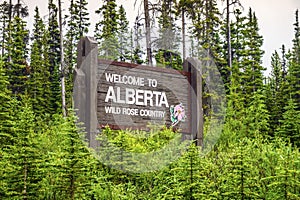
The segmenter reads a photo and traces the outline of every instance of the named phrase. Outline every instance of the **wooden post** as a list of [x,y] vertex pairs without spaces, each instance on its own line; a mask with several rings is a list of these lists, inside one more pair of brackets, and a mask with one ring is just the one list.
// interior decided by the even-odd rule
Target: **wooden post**
[[187,58],[184,63],[183,70],[191,73],[190,88],[191,86],[191,105],[190,103],[191,109],[191,130],[192,138],[196,140],[196,145],[199,146],[203,147],[203,127],[204,123],[203,119],[202,98],[202,78],[200,62],[193,58]]
[[96,140],[98,124],[96,112],[97,110],[97,77],[98,55],[98,51],[97,42],[94,38],[90,37],[84,37],[79,41],[78,47],[77,66],[75,70],[74,95],[74,105],[77,115],[86,128],[88,143],[89,141],[89,146],[94,148],[98,146],[98,141]]

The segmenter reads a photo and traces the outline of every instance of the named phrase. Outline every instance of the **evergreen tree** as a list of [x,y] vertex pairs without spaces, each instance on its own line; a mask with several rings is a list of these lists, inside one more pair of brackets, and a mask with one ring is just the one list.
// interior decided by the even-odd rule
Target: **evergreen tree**
[[242,78],[245,96],[250,97],[245,99],[247,104],[251,96],[258,90],[263,90],[263,70],[266,70],[262,65],[262,61],[261,61],[263,53],[264,53],[261,49],[263,43],[263,39],[261,35],[259,35],[259,29],[257,19],[255,14],[250,7],[247,18],[247,22],[245,25],[245,47],[244,45],[245,51],[245,55],[243,59],[244,66],[243,67],[243,73]]
[[131,30],[131,62],[133,63],[140,64],[144,63],[143,56],[145,54],[142,49],[141,46],[140,41],[142,38],[142,32],[141,28],[142,24],[140,22],[141,18],[140,20],[138,16],[137,16],[135,20],[134,26],[134,30]]
[[266,98],[268,110],[270,114],[270,127],[272,131],[271,134],[273,137],[276,130],[279,126],[279,121],[280,119],[281,121],[284,110],[285,103],[286,105],[284,91],[286,83],[284,76],[285,73],[284,70],[283,62],[279,55],[277,51],[274,52],[271,59],[271,64],[272,70],[270,75],[271,75],[268,80],[267,88],[266,93],[267,91],[267,100]]
[[59,69],[60,67],[60,36],[58,23],[57,19],[58,11],[57,7],[53,2],[53,0],[49,0],[48,8],[49,10],[49,15],[48,36],[48,42],[47,40],[48,47],[47,47],[49,63],[50,80],[51,86],[50,85],[51,90],[51,94],[50,99],[51,103],[49,106],[54,114],[55,113],[61,108],[61,91],[60,87],[61,73]]
[[115,1],[116,0],[105,0],[102,5],[97,11],[96,9],[96,14],[98,14],[103,17],[102,18],[99,22],[96,23],[95,32],[95,37],[97,40],[99,45],[100,57],[107,58],[105,59],[117,60],[119,56],[119,52],[118,51],[119,47],[118,38],[118,22],[119,16],[117,10],[117,5]]
[[299,111],[294,99],[290,99],[288,102],[287,106],[284,107],[285,111],[283,114],[283,119],[278,121],[280,122],[280,125],[278,129],[277,134],[277,135],[283,138],[288,139],[294,144],[298,146],[299,148],[300,144],[300,123],[299,125],[300,117],[300,111]]
[[118,22],[118,36],[119,48],[118,53],[119,51],[120,56],[119,60],[124,62],[130,60],[130,51],[129,46],[130,48],[129,38],[130,36],[128,31],[129,31],[128,25],[129,23],[127,19],[125,10],[123,6],[121,5],[119,8],[118,13],[119,17]]
[[259,90],[253,94],[253,96],[251,99],[249,107],[247,107],[246,112],[246,117],[245,121],[246,127],[246,136],[249,137],[256,137],[261,138],[259,137],[264,137],[268,134],[269,128],[269,114],[266,106],[265,99],[265,95],[263,92]]
[[15,17],[12,24],[11,41],[11,62],[7,62],[6,64],[8,76],[9,76],[10,88],[13,94],[18,96],[25,93],[26,90],[28,85],[27,84],[28,77],[30,69],[27,63],[28,50],[27,46],[29,41],[29,33],[27,29],[26,28],[26,22],[21,19],[22,18],[16,17]]
[[11,139],[13,128],[14,123],[13,122],[13,113],[12,106],[11,93],[8,89],[9,82],[8,81],[8,77],[5,75],[4,64],[2,60],[0,60],[0,106],[1,104],[0,111],[0,141],[1,139],[0,149],[1,149],[6,145],[11,144],[12,140]]
[[12,143],[5,146],[3,153],[3,158],[7,163],[5,170],[0,173],[3,174],[3,178],[7,185],[4,196],[9,199],[34,199],[38,196],[39,188],[38,184],[41,179],[41,173],[39,170],[39,164],[41,161],[40,159],[42,155],[39,152],[36,136],[34,131],[35,127],[35,117],[30,107],[25,102],[24,106],[17,105],[16,107],[19,111],[16,115],[16,123],[14,126],[14,131],[12,137]]
[[[219,32],[220,22],[220,13],[215,0],[202,0],[200,1],[192,1],[192,6],[189,6],[191,10],[188,10],[190,17],[192,20],[193,27],[192,32],[194,37],[197,38],[198,44],[196,45],[200,45],[203,48],[208,51],[208,55],[212,56],[216,53],[214,47],[220,42],[216,40],[215,33]],[[203,55],[199,55],[200,58]],[[202,53],[201,51],[198,53]]]
[[[236,141],[245,136],[244,132],[245,130],[245,125],[246,111],[245,106],[243,102],[244,101],[244,97],[241,90],[241,85],[238,78],[237,74],[232,74],[231,79],[231,84],[229,89],[230,91],[228,96],[227,94],[227,100],[226,119],[223,133],[221,136],[221,143],[224,143],[224,147],[225,146],[232,142]],[[235,67],[235,65],[232,66]]]
[[219,10],[217,6],[216,0],[203,0],[199,1],[187,1],[188,6],[186,6],[188,15],[192,21],[193,26],[191,29],[192,38],[191,51],[191,55],[198,58],[202,62],[203,68],[202,74],[203,82],[203,93],[202,97],[203,107],[203,112],[206,120],[213,116],[214,112],[212,108],[213,101],[219,98],[217,94],[213,94],[209,89],[209,83],[214,83],[213,75],[218,74],[215,67],[214,58],[218,58],[216,50],[219,48],[219,42],[217,33],[220,29],[220,14]]
[[3,58],[7,50],[7,43],[6,45],[7,37],[8,32],[7,34],[8,25],[9,5],[6,0],[0,6],[1,13],[0,18],[1,28],[0,26],[1,40],[1,55]]
[[179,51],[178,53],[180,40],[179,33],[179,29],[176,23],[176,17],[175,2],[172,0],[163,0],[160,4],[158,11],[159,15],[158,20],[158,35],[159,33],[158,39],[155,40],[156,52],[157,52],[155,56],[156,62],[164,67],[172,68],[177,69],[182,69],[182,61]]
[[49,80],[50,74],[49,72],[48,61],[43,52],[47,49],[47,45],[45,39],[46,31],[45,26],[40,16],[38,8],[36,6],[35,11],[35,18],[33,34],[32,39],[31,52],[30,61],[31,59],[30,65],[29,88],[28,93],[32,100],[32,107],[34,111],[37,115],[43,115],[50,112],[48,107],[50,104],[50,84]]
[[73,71],[77,62],[76,57],[77,59],[77,46],[80,39],[82,37],[87,33],[90,25],[89,20],[87,9],[88,2],[84,0],[71,0],[69,10],[69,16],[65,16],[68,18],[67,24],[68,26],[68,30],[66,34],[66,38],[64,42],[64,51],[65,55],[64,64],[65,65],[64,74],[66,78],[66,97],[67,107],[70,108],[72,107],[72,95],[74,78],[73,77]]
[[89,181],[91,172],[89,171],[92,167],[92,163],[94,161],[87,147],[84,143],[84,139],[81,131],[76,126],[76,121],[74,116],[71,114],[66,119],[59,115],[54,115],[52,120],[49,124],[50,129],[47,135],[52,140],[46,141],[49,143],[47,147],[44,151],[47,152],[48,162],[44,164],[44,167],[48,169],[48,176],[44,181],[45,185],[49,185],[46,191],[48,198],[53,199],[61,198],[68,199],[84,199],[89,189],[91,182]]
[[297,9],[295,16],[296,18],[296,22],[294,23],[295,31],[295,35],[293,41],[293,45],[291,53],[291,56],[289,60],[288,73],[287,77],[289,85],[288,93],[292,95],[292,97],[297,105],[298,109],[299,109],[300,103],[300,33],[299,16],[299,12]]

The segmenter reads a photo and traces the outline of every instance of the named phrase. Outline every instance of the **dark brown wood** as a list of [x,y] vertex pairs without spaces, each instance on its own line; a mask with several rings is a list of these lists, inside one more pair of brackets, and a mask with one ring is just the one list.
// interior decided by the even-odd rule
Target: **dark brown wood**
[[74,83],[74,90],[73,94],[75,111],[78,117],[80,122],[82,122],[86,132],[87,132],[87,138],[90,147],[97,147],[99,144],[96,139],[98,130],[98,124],[96,112],[97,76],[96,76],[98,60],[98,52],[97,41],[90,37],[85,37],[80,40],[78,45],[77,60],[77,67],[75,68]]
[[190,73],[182,70],[175,70],[167,68],[156,67],[152,67],[147,65],[142,65],[131,63],[115,61],[108,60],[102,59],[98,59],[98,63],[109,65],[111,65],[123,67],[133,68],[137,68],[145,70],[159,72],[166,73],[177,74],[179,73],[190,78]]
[[[190,92],[190,88],[189,84],[191,75],[187,72],[179,72],[175,70],[157,68],[146,66],[142,66],[128,63],[116,62],[112,62],[105,60],[99,60],[98,70],[98,86],[97,111],[100,127],[107,125],[114,127],[118,126],[124,128],[134,129],[147,127],[148,122],[161,125],[171,126],[170,113],[170,108],[156,107],[129,105],[121,105],[108,103],[104,101],[108,90],[108,86],[119,87],[123,90],[127,87],[129,88],[163,92],[167,95],[169,106],[181,103],[185,106],[185,112],[187,117],[185,122],[180,122],[178,125],[181,132],[190,133],[190,103],[189,99]],[[144,78],[146,84],[149,78],[158,80],[158,84],[156,88],[151,87],[145,84],[144,86],[137,86],[120,84],[107,82],[104,73],[133,76],[136,77]],[[105,107],[109,106],[124,108],[138,109],[140,111],[145,109],[148,110],[164,112],[164,118],[155,118],[147,117],[110,114],[105,112]],[[124,92],[121,94],[124,99]]]
[[203,118],[202,99],[202,81],[201,66],[198,65],[200,64],[196,59],[192,58],[189,58],[185,60],[184,65],[184,70],[190,73],[191,73],[190,83],[191,87],[190,97],[191,101],[190,105],[191,115],[191,130],[192,138],[196,140],[196,145],[199,146],[203,146],[203,126],[204,122]]
[[[203,121],[202,98],[202,80],[201,73],[197,68],[197,62],[191,58],[187,59],[184,64],[184,71],[178,71],[170,69],[120,62],[98,59],[98,53],[97,42],[92,38],[86,37],[81,39],[78,45],[78,55],[77,66],[75,70],[74,95],[74,104],[75,110],[87,133],[87,137],[90,147],[96,147],[100,145],[96,139],[98,132],[107,125],[114,129],[148,130],[148,123],[171,126],[170,113],[170,106],[181,103],[184,107],[186,116],[186,120],[177,124],[173,128],[183,133],[183,139],[196,139],[197,145],[202,146],[203,142]],[[105,98],[109,87],[120,88],[120,97],[123,99],[126,88],[150,91],[164,92],[166,94],[169,106],[130,105],[118,103],[105,102]],[[105,111],[105,106],[113,106],[122,108],[138,109],[138,112],[145,110],[159,111],[162,115],[157,117],[141,116],[132,116],[125,114],[111,114]],[[111,83],[106,80],[105,73],[121,75],[128,75],[135,77],[144,78],[145,84],[140,86],[136,85],[128,85],[115,82]],[[148,78],[157,80],[157,87],[147,85]]]

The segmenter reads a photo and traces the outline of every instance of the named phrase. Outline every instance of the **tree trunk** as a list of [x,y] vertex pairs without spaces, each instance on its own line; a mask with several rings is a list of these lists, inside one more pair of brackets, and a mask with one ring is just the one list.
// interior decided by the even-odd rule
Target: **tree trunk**
[[232,56],[231,39],[231,35],[230,18],[230,4],[229,0],[227,0],[227,5],[226,9],[227,11],[226,15],[227,31],[227,41],[228,47],[227,52],[228,50],[228,64],[230,71],[230,76],[232,73]]
[[6,19],[4,19],[3,24],[2,31],[3,29],[2,36],[2,48],[1,46],[2,50],[2,57],[4,57],[5,51],[5,39],[6,39],[5,35],[6,23]]
[[8,62],[11,62],[11,30],[12,26],[11,28],[12,22],[12,0],[10,0],[9,3],[9,14],[8,29],[8,41],[7,45],[8,45],[7,50],[8,52],[7,51],[8,55]]
[[151,44],[151,40],[150,27],[150,23],[149,8],[149,4],[148,0],[144,0],[144,6],[145,20],[146,36],[146,41],[147,55],[148,63],[150,66],[154,65],[152,63],[152,59]]
[[20,14],[21,4],[20,0],[18,0],[17,7],[17,17],[20,17]]
[[64,117],[66,117],[66,110],[65,93],[65,79],[64,58],[63,43],[63,39],[62,18],[61,0],[58,0],[59,14],[59,18],[60,36],[60,54],[61,52],[60,69],[62,74],[61,75],[61,84],[62,102],[62,112]]
[[186,43],[185,36],[186,38],[185,27],[185,8],[182,8],[182,37],[183,53],[183,61],[186,57]]

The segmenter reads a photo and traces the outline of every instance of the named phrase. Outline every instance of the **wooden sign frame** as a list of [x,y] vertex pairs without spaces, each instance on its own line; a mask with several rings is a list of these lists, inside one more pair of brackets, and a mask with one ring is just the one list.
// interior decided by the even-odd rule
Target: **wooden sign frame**
[[[115,119],[107,118],[106,117],[112,116],[108,108],[114,103],[117,105],[124,105],[124,97],[119,97],[117,101],[114,92],[119,90],[120,96],[124,95],[123,86],[130,91],[141,91],[151,95],[151,92],[158,94],[159,92],[163,97],[163,92],[168,97],[168,101],[164,99],[158,104],[149,99],[143,104],[141,99],[136,101],[140,105],[133,105],[135,100],[132,100],[132,109],[138,113],[142,109],[146,108],[149,110],[153,109],[164,113],[164,118],[159,120],[165,120],[167,127],[171,125],[169,110],[171,106],[179,105],[180,103],[185,104],[186,121],[181,123],[182,127],[179,127],[184,135],[185,139],[195,139],[197,144],[202,146],[203,134],[203,123],[202,98],[197,98],[202,96],[202,78],[200,73],[193,63],[193,59],[187,59],[184,63],[183,71],[178,71],[170,69],[147,66],[99,59],[97,43],[92,37],[83,37],[78,44],[78,51],[77,66],[75,70],[74,92],[73,96],[75,110],[87,133],[87,138],[90,147],[97,147],[98,143],[96,139],[97,135],[105,125],[109,125],[112,129],[144,129],[149,118],[141,119],[141,116],[130,117],[134,122],[128,126],[122,124],[122,122],[113,123]],[[108,81],[108,76],[112,76],[112,72],[116,76],[129,76],[142,79],[146,82],[136,83],[135,87],[124,84],[116,84],[118,81]],[[126,108],[120,106],[115,108],[124,109],[125,113],[118,113],[113,116],[123,116],[126,125]],[[157,82],[157,87],[152,86],[151,84],[147,85],[147,80],[149,81],[149,77]],[[108,88],[112,94],[108,96]],[[178,83],[174,83],[174,80],[178,81]],[[153,123],[153,118],[149,121]],[[104,113],[104,107],[107,108]],[[182,82],[183,88],[180,87]],[[123,104],[120,104],[121,100]]]

